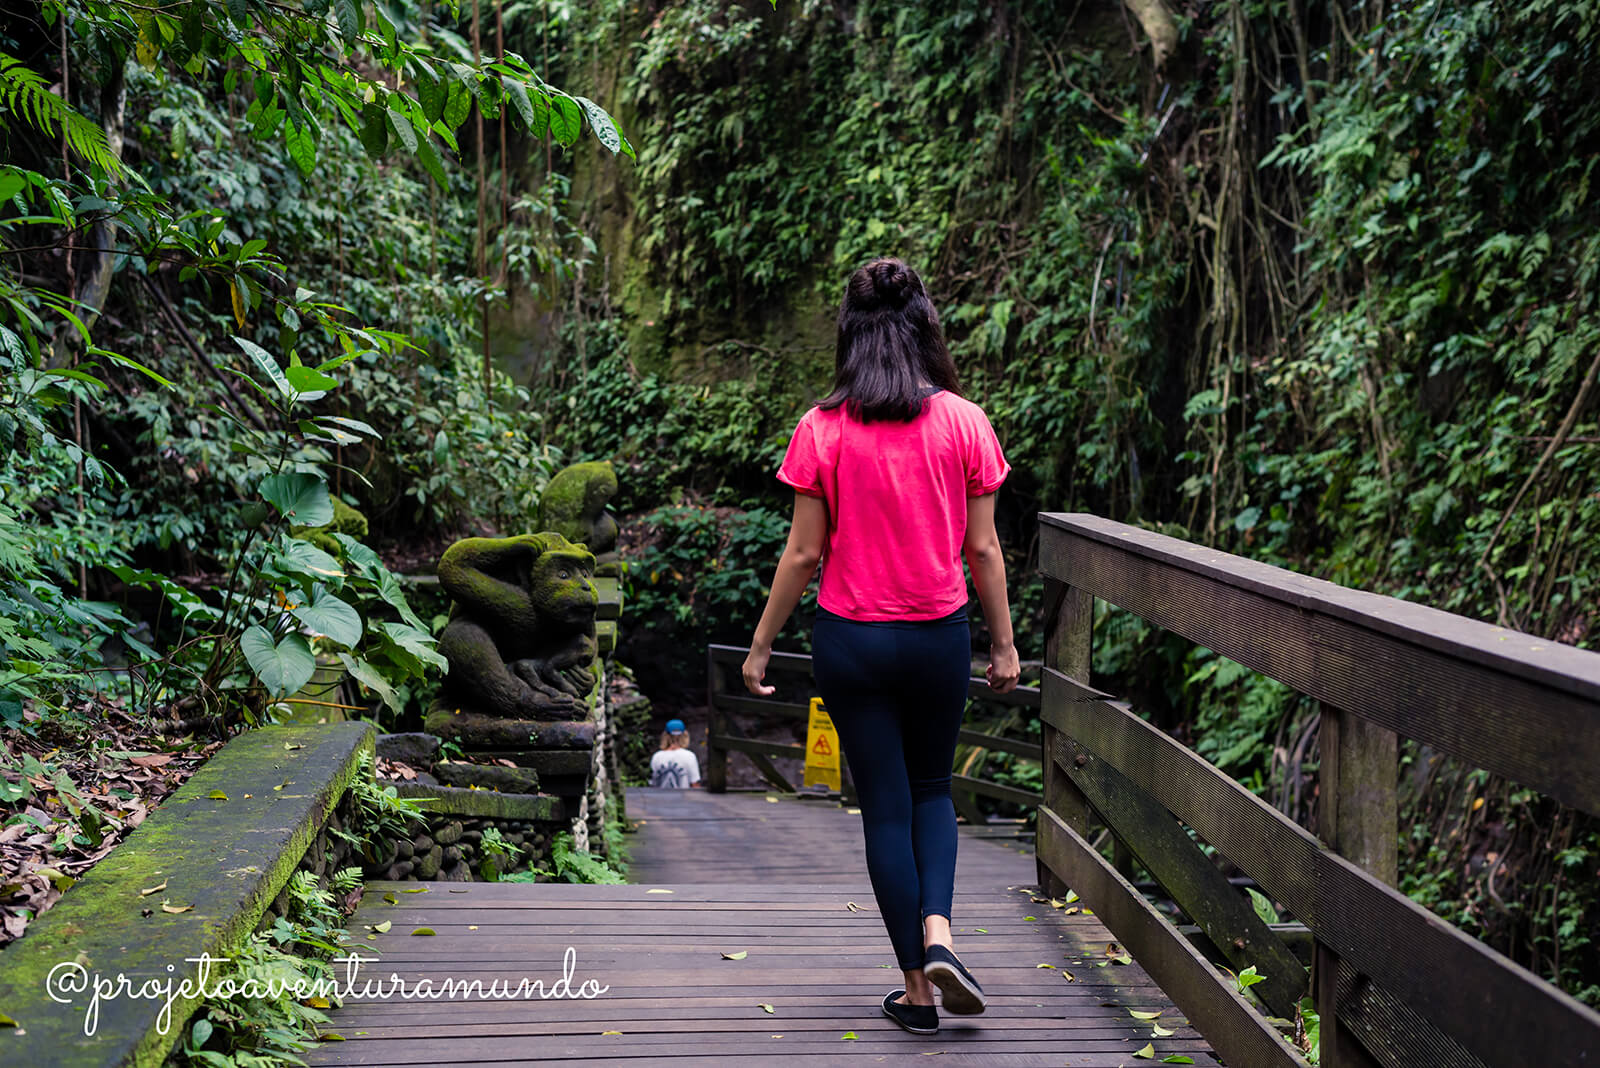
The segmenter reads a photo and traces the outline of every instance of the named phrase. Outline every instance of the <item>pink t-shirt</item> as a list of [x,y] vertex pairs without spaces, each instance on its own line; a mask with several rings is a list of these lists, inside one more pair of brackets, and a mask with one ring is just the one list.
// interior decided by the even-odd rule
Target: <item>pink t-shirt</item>
[[996,491],[1010,470],[993,429],[981,407],[944,390],[928,397],[922,414],[909,423],[878,421],[864,424],[850,417],[843,406],[828,411],[814,407],[801,418],[776,478],[801,493],[826,500],[830,526],[823,558],[819,605],[833,614],[859,621],[938,619],[966,605],[967,586],[960,552],[965,538],[967,499]]

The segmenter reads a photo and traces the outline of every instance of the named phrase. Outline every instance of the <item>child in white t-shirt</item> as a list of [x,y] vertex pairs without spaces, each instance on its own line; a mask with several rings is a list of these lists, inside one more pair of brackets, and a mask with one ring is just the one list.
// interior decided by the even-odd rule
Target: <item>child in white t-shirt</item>
[[668,721],[661,736],[660,749],[651,759],[651,786],[665,788],[687,788],[700,785],[700,775],[697,757],[689,747],[691,741],[683,720],[674,718]]

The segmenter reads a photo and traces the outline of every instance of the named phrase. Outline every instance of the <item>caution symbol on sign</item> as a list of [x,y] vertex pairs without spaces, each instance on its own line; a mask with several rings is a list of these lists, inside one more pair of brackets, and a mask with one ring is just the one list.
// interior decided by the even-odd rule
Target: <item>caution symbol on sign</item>
[[804,786],[825,785],[835,791],[841,790],[841,762],[838,749],[838,736],[820,698],[812,698],[810,704],[807,737],[807,751],[803,779]]

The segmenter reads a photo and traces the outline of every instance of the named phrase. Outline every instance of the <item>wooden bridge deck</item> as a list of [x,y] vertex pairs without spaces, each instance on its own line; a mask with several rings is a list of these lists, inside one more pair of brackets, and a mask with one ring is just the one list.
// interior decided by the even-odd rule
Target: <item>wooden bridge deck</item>
[[[957,948],[991,995],[989,1011],[980,1017],[943,1016],[937,1036],[907,1035],[880,1014],[878,1001],[900,979],[865,876],[859,817],[833,803],[762,795],[644,790],[628,791],[628,818],[642,824],[630,841],[632,886],[370,883],[350,929],[382,958],[360,972],[367,979],[490,981],[560,980],[568,947],[573,951],[572,987],[590,978],[609,989],[593,999],[465,1000],[349,1000],[331,1015],[343,1042],[326,1042],[306,1058],[313,1065],[477,1065],[645,1060],[682,1066],[719,1062],[822,1064],[871,1062],[940,1054],[942,1064],[1114,1066],[1156,1063],[1175,1053],[1215,1065],[1208,1047],[1137,964],[1104,964],[1110,936],[1094,917],[1054,908],[1030,892],[1035,867],[1028,845],[980,827],[964,834],[958,861],[954,922]],[[1157,1012],[1170,1037],[1154,1038],[1151,1023],[1133,1018],[1129,1011]],[[369,942],[366,925],[387,922],[392,928]],[[437,932],[432,938],[410,934],[421,925]],[[1153,1041],[1153,1059],[1133,1056]]]

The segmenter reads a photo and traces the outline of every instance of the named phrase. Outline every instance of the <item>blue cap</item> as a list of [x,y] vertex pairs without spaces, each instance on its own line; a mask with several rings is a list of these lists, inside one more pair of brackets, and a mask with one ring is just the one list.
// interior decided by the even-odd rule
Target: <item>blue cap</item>
[[665,729],[666,733],[673,734],[685,733],[687,727],[681,719],[674,718],[666,722]]

